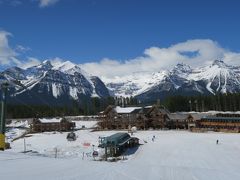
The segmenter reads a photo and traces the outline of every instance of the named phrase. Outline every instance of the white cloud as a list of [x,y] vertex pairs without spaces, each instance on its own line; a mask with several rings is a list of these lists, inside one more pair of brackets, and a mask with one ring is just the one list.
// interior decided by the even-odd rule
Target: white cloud
[[64,62],[65,61],[67,61],[60,58],[56,57],[57,58],[50,59],[51,64],[54,66],[55,66]]
[[19,67],[23,69],[25,69],[29,67],[31,67],[37,65],[41,63],[41,61],[35,58],[31,57],[27,58],[27,60],[23,61],[20,60],[14,57],[13,57],[11,62],[11,66],[15,66]]
[[[164,69],[170,69],[178,63],[185,63],[190,65],[194,67],[199,66],[210,64],[213,60],[218,59],[222,60],[229,64],[240,65],[240,53],[232,52],[228,50],[223,48],[216,42],[209,39],[196,39],[194,40],[189,40],[184,42],[178,43],[166,48],[162,47],[152,47],[145,50],[143,55],[138,57],[120,62],[116,60],[112,60],[107,58],[104,59],[99,62],[87,63],[80,65],[88,72],[100,76],[100,77],[111,78],[115,76],[123,76],[128,75],[134,72],[145,71],[155,72]],[[194,55],[192,56],[188,56],[189,53]]]
[[29,57],[27,61],[18,61],[20,62],[15,64],[18,64],[16,65],[22,68],[23,69],[24,69],[37,65],[41,63],[41,61],[36,58],[33,57]]
[[16,49],[16,51],[23,53],[24,53],[31,50],[31,48],[22,46],[23,45],[17,45],[15,49]]
[[8,36],[11,36],[11,33],[4,31],[0,31],[0,65],[8,65],[12,63],[15,59],[15,58],[17,55],[17,54],[13,49],[9,47],[8,38]]
[[[0,30],[0,66],[2,66],[4,68],[11,66],[17,66],[21,68],[25,69],[32,66],[40,64],[43,61],[33,57],[27,57],[26,60],[23,60],[19,59],[19,56],[24,53],[32,49],[28,48],[30,47],[25,47],[21,45],[17,45],[14,49],[9,46],[9,41],[8,37],[13,35],[10,33],[6,31]],[[62,61],[65,61],[59,58],[53,58],[55,59],[50,59],[51,63],[54,65],[64,62]]]
[[[143,55],[137,57],[132,59],[127,59],[123,61],[120,61],[108,58],[105,58],[99,61],[88,63],[79,65],[87,72],[91,74],[99,76],[101,78],[110,79],[118,76],[122,76],[129,75],[135,72],[155,72],[159,71],[163,69],[170,69],[178,63],[185,63],[195,67],[203,66],[212,63],[213,60],[217,59],[225,61],[228,64],[236,65],[240,65],[240,53],[231,51],[222,47],[216,42],[209,39],[197,39],[193,40],[190,40],[172,45],[168,47],[151,47],[144,50]],[[19,53],[25,53],[23,52],[30,49],[22,46],[18,46],[14,49],[10,47],[8,42],[8,38],[11,34],[5,31],[0,31],[0,65],[5,65],[18,66],[22,68],[26,68],[35,65],[40,64],[42,61],[32,57],[27,58],[27,60],[19,60]],[[53,65],[61,63],[66,60],[59,58],[49,59]]]
[[[61,0],[28,0],[29,1],[34,3],[38,2],[36,3],[39,3],[39,7],[42,8],[50,6],[55,4],[59,1]],[[16,7],[21,5],[27,1],[27,0],[23,1],[24,0],[0,0],[0,5],[8,5]]]
[[53,5],[59,1],[60,0],[39,0],[39,6],[41,7],[45,7]]
[[15,50],[9,46],[8,37],[11,36],[12,36],[11,33],[4,31],[0,31],[0,65],[3,66],[17,66],[22,68],[26,68],[37,64],[41,63],[41,61],[35,58],[33,58],[31,57],[24,61],[19,59],[18,60],[19,53],[21,53],[30,50],[30,48],[27,48],[20,45],[17,46]]

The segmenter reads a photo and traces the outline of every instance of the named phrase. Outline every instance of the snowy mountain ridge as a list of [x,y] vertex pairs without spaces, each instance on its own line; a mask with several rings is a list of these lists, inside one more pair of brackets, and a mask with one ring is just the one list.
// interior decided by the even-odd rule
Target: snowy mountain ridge
[[172,70],[165,70],[154,73],[144,72],[146,73],[134,73],[134,74],[122,77],[116,77],[111,80],[104,80],[107,87],[117,96],[135,96],[141,99],[152,98],[157,96],[160,97],[176,94],[186,95],[203,94],[229,93],[240,92],[240,67],[228,65],[220,60],[216,60],[211,63],[213,64],[203,67],[193,68],[186,64],[180,63],[175,66]]
[[77,65],[69,61],[64,62],[53,65],[50,61],[46,60],[41,63],[41,64],[24,69],[17,67],[13,67],[6,70],[1,73],[0,79],[3,81],[7,81],[12,84],[10,92],[11,98],[15,97],[20,99],[24,99],[24,101],[29,101],[34,102],[34,94],[40,98],[49,101],[61,103],[68,102],[75,100],[79,101],[80,99],[84,97],[88,98],[93,97],[98,97],[100,98],[109,96],[108,90],[105,86],[103,82],[96,76],[92,76],[83,70]]
[[159,98],[164,98],[173,95],[198,95],[202,94],[207,95],[221,93],[231,93],[240,92],[240,67],[229,65],[220,60],[216,60],[210,65],[197,68],[193,68],[186,64],[180,63],[178,64],[170,70],[162,70],[158,72],[136,72],[132,74],[121,77],[117,76],[110,79],[103,77],[102,80],[85,72],[80,66],[68,61],[62,62],[54,65],[49,61],[43,61],[41,64],[24,69],[17,67],[10,68],[2,72],[0,76],[0,80],[6,80],[15,87],[10,89],[10,94],[12,98],[16,97],[26,101],[34,102],[37,99],[31,94],[35,94],[42,99],[46,99],[49,101],[56,101],[60,104],[67,101],[75,100],[80,101],[86,98],[96,97],[121,96],[126,97],[133,96],[143,101],[150,101]]

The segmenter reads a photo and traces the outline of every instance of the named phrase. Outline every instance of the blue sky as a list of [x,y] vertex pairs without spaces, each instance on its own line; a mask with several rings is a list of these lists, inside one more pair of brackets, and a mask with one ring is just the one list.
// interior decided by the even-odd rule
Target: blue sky
[[150,0],[20,0],[0,0],[0,27],[2,31],[12,34],[7,36],[8,46],[18,55],[13,55],[19,60],[25,60],[30,57],[40,60],[56,58],[67,59],[79,64],[91,62],[99,62],[106,58],[117,61],[123,62],[135,59],[140,56],[145,56],[146,49],[153,47],[168,48],[179,43],[195,39],[209,39],[218,43],[218,46],[232,52],[240,52],[240,26],[239,22],[240,12],[240,1],[234,0],[223,0],[219,1],[211,0]]

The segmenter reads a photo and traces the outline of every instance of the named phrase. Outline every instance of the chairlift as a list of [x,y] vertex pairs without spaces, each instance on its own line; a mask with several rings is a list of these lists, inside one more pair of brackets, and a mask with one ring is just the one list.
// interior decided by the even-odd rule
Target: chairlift
[[97,157],[98,155],[98,151],[93,151],[92,155],[93,157]]

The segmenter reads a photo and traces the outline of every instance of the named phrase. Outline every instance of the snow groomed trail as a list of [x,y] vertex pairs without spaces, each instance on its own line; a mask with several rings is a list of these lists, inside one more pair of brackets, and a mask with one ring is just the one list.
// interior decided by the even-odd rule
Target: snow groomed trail
[[[46,179],[55,180],[77,180],[81,179],[88,180],[120,180],[124,179],[129,180],[192,180],[240,180],[240,152],[240,134],[208,133],[192,133],[184,131],[138,131],[135,135],[143,143],[134,154],[127,156],[128,160],[113,162],[103,162],[95,161],[91,158],[82,160],[81,156],[75,156],[60,158],[44,157],[24,154],[20,153],[20,140],[13,145],[13,149],[9,151],[0,152],[0,161],[1,165],[0,172],[0,179],[17,180],[32,180],[30,179],[39,180]],[[72,144],[62,139],[65,134],[61,134],[47,135],[43,134],[31,137],[27,141],[33,146],[39,141],[41,145],[36,146],[38,150],[46,148],[53,142],[58,143],[60,147],[66,148],[70,152],[77,150],[73,148],[78,144]],[[117,131],[99,132],[90,132],[86,130],[84,131],[78,131],[79,143],[86,141],[96,144],[98,136],[110,135]],[[152,141],[153,135],[157,137]],[[215,144],[218,138],[219,144]]]

